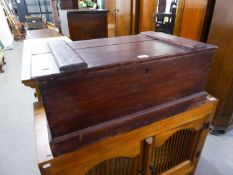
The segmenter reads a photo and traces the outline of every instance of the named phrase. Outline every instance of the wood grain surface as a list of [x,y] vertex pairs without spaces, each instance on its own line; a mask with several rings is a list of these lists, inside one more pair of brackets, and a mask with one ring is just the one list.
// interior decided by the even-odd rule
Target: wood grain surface
[[233,53],[233,34],[231,29],[233,28],[233,13],[230,7],[233,5],[233,1],[229,0],[225,1],[217,0],[215,6],[212,22],[208,39],[208,43],[216,44],[219,47],[214,58],[213,64],[209,76],[207,88],[208,92],[214,95],[219,98],[219,105],[215,116],[213,122],[213,127],[212,129],[216,130],[225,131],[233,127]]

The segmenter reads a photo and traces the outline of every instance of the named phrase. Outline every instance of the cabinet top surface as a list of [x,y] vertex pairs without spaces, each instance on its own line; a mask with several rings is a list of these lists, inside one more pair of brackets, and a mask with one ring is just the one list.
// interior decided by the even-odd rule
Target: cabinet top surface
[[74,13],[106,13],[110,12],[106,9],[66,9],[64,10],[60,10],[61,12]]
[[[100,70],[102,69],[119,67],[132,64],[139,64],[144,62],[153,61],[164,59],[168,59],[179,56],[192,54],[203,51],[216,48],[215,46],[174,36],[161,33],[151,32],[145,32],[138,35],[127,36],[111,38],[107,38],[73,42],[65,40],[46,40],[44,43],[39,40],[26,40],[24,44],[24,61],[26,58],[29,66],[30,64],[30,79],[34,79],[54,75],[59,75],[65,72],[70,72],[84,70]],[[21,81],[26,81],[26,78]]]

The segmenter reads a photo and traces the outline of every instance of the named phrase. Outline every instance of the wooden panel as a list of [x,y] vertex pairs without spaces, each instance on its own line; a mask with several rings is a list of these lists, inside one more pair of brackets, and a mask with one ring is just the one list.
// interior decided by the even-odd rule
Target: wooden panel
[[137,175],[138,173],[138,168],[139,156],[138,156],[134,158],[114,158],[103,162],[97,165],[88,171],[89,172],[84,175]]
[[193,131],[185,129],[186,130],[181,130],[177,132],[168,139],[162,146],[158,147],[155,148],[153,153],[154,159],[154,165],[155,169],[154,170],[155,174],[160,174],[167,171],[172,168],[180,164],[185,161],[189,160],[191,154],[192,149],[191,149],[193,144],[194,145],[193,141],[195,134]]
[[116,31],[116,35],[119,36],[130,35],[131,33],[131,23],[132,5],[133,0],[116,0]]
[[218,45],[219,47],[215,56],[212,68],[210,72],[207,88],[208,92],[214,95],[219,98],[219,105],[217,109],[216,115],[214,118],[213,123],[214,129],[219,130],[226,130],[232,126],[233,114],[233,51],[233,35],[232,31],[233,25],[233,12],[231,8],[233,5],[233,0],[220,1],[222,0],[217,0],[216,3],[211,26],[208,41],[208,43],[212,43]]
[[173,34],[177,36],[180,36],[182,25],[183,19],[183,15],[184,11],[185,3],[186,0],[178,0],[178,5],[176,18],[174,30]]
[[139,28],[140,26],[140,32],[147,31],[154,31],[154,25],[155,27],[154,20],[154,15],[156,14],[157,0],[141,0],[140,3],[140,23]]
[[183,37],[192,39],[196,40],[200,40],[201,38],[202,29],[204,20],[205,18],[205,14],[208,0],[185,0],[185,5],[183,15],[182,25],[181,30],[180,36]]
[[[73,74],[73,78],[63,78],[46,84],[40,83],[40,88],[46,110],[50,111],[47,116],[50,125],[55,127],[52,130],[52,135],[56,137],[76,130],[85,128],[94,124],[120,117],[133,112],[137,112],[143,109],[171,101],[169,99],[177,99],[203,91],[204,89],[206,78],[211,57],[204,54],[193,55],[192,57],[186,56],[173,58],[173,62],[163,60],[139,65],[131,65],[127,67],[115,69],[114,71],[107,71],[95,72],[84,75],[79,78]],[[69,122],[72,121],[65,129],[63,126],[65,121]],[[176,65],[183,67],[183,71],[181,71]],[[148,68],[149,73],[145,73],[145,68]],[[154,84],[151,82],[161,82],[158,84]],[[54,98],[63,100],[54,101]],[[158,90],[161,93],[153,93]],[[179,87],[179,83],[184,84]],[[171,77],[165,79],[162,77]],[[70,86],[70,82],[72,82],[72,86]],[[93,87],[95,87],[95,91],[93,91]],[[103,103],[103,99],[105,99],[105,103]],[[128,97],[126,99],[121,97]],[[131,87],[137,87],[135,89]],[[122,93],[116,93],[120,91]],[[78,108],[81,110],[76,110]]]
[[60,0],[60,5],[61,9],[77,9],[78,8],[78,4],[76,0]]
[[[60,71],[70,71],[74,70],[83,69],[87,67],[87,64],[82,60],[80,56],[76,54],[72,48],[64,41],[50,41],[49,40],[48,45],[53,55],[57,65]],[[69,55],[69,56],[67,59],[67,55]]]
[[190,174],[193,170],[193,166],[191,162],[192,161],[186,161],[169,170],[164,173],[160,174],[163,175],[186,175]]
[[116,0],[105,0],[105,5],[107,10],[109,11],[108,16],[108,37],[112,37],[116,36],[116,25],[115,27],[116,19]]
[[[181,99],[174,102],[164,104],[157,107],[144,110],[137,113],[132,114],[120,117],[120,118],[99,124],[91,127],[68,134],[58,137],[54,138],[50,145],[55,156],[60,154],[74,150],[78,147],[84,146],[107,137],[131,131],[132,130],[149,124],[153,122],[159,121],[169,116],[183,111],[194,106],[194,103],[196,106],[198,102],[202,97],[195,97],[197,98],[192,97]],[[131,125],[127,125],[130,121]]]
[[133,8],[134,8],[133,4],[135,0],[123,0],[125,1],[119,0],[109,0],[111,1],[106,1],[106,9],[110,11],[108,15],[109,19],[108,20],[108,29],[110,33],[109,34],[110,37],[115,36],[123,36],[132,34],[132,22],[133,18],[132,16],[133,12]]
[[131,19],[132,23],[132,34],[136,34],[140,33],[139,30],[139,26],[140,10],[140,0],[133,0],[132,7],[132,21]]
[[88,11],[72,10],[74,11],[68,11],[67,14],[68,22],[70,37],[73,41],[80,40],[94,39],[99,38],[103,38],[108,37],[107,20],[107,12],[106,10]]

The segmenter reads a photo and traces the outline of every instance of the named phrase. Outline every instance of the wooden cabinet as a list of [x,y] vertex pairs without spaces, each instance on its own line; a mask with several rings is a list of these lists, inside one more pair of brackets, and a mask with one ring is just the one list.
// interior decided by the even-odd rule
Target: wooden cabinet
[[107,15],[108,11],[106,10],[82,10],[77,9],[75,10],[61,10],[60,13],[61,25],[62,33],[67,36],[71,38],[70,39],[74,41],[81,40],[95,39],[100,38],[104,38],[108,37],[107,21]]
[[71,175],[75,174],[82,175],[137,175],[141,174],[148,175],[183,175],[194,174],[208,131],[208,127],[213,115],[217,101],[212,97],[208,97],[204,104],[171,117],[151,124],[124,134],[107,138],[90,145],[81,148],[73,152],[56,157],[52,155],[49,145],[47,138],[46,140],[47,130],[45,113],[41,104],[37,104],[34,105],[37,148],[38,164],[42,175]]
[[211,71],[210,72],[207,88],[208,92],[214,95],[219,98],[219,105],[217,109],[216,114],[212,123],[212,129],[216,130],[225,131],[233,127],[233,53],[232,55],[233,47],[233,35],[232,31],[233,25],[233,12],[231,8],[233,5],[233,0],[220,1],[222,0],[216,0],[215,8],[212,20],[212,22],[208,39],[208,43],[215,44],[219,47],[215,56]]
[[118,36],[123,36],[132,34],[135,32],[133,26],[135,26],[135,24],[133,23],[138,22],[133,18],[135,18],[134,14],[136,13],[135,11],[136,5],[134,5],[135,1],[134,3],[135,0],[123,0],[125,1],[119,0],[105,0],[106,8],[108,11],[109,9],[108,19],[108,23],[109,37]]
[[57,4],[61,5],[60,6],[60,9],[78,9],[78,0],[59,0],[61,2]]

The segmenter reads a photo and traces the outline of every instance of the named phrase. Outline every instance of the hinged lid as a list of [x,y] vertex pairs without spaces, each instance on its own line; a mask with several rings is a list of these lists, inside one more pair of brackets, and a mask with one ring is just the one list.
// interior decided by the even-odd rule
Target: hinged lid
[[190,54],[194,52],[199,52],[210,49],[215,49],[215,46],[203,43],[166,34],[153,32],[144,32],[138,35],[109,38],[97,39],[83,41],[69,42],[60,40],[50,41],[46,43],[38,45],[41,47],[35,50],[29,43],[26,47],[31,47],[26,50],[31,50],[31,78],[35,79],[57,74],[58,75],[63,72],[79,71],[85,69],[93,70],[111,68],[129,64],[134,64],[143,62],[169,58]]

